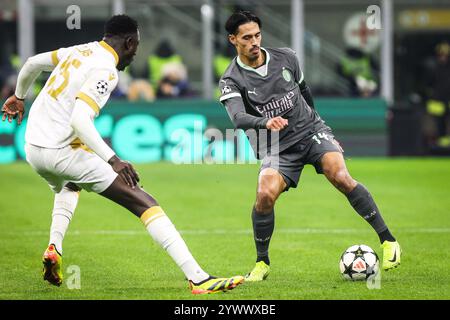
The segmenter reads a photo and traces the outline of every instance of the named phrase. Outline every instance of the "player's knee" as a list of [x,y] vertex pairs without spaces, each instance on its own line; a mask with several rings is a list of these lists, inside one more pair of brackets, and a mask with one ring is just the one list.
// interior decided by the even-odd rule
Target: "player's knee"
[[115,192],[114,201],[124,206],[135,215],[139,217],[149,208],[156,206],[158,206],[158,201],[149,194],[139,187],[133,189],[127,186]]
[[149,208],[159,205],[155,198],[154,198],[149,194],[139,188],[138,192],[135,192],[135,208],[134,210],[136,215],[139,216],[146,210]]
[[257,211],[260,212],[267,213],[265,212],[270,212],[273,208],[275,204],[276,199],[276,195],[268,189],[262,189],[257,192],[256,206],[255,204],[255,206]]
[[82,188],[75,184],[71,182],[68,183],[63,187],[66,188],[72,191],[76,192],[80,192],[82,189]]
[[332,173],[330,181],[331,180],[334,186],[335,185],[341,192],[345,193],[349,193],[355,187],[356,183],[350,175],[346,169],[339,169]]

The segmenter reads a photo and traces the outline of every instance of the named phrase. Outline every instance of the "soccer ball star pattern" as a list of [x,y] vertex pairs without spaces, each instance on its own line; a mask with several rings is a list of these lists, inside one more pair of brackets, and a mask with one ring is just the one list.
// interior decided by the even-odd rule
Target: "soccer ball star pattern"
[[106,93],[108,89],[108,83],[105,81],[103,80],[99,80],[96,87],[98,93],[102,95],[106,94]]

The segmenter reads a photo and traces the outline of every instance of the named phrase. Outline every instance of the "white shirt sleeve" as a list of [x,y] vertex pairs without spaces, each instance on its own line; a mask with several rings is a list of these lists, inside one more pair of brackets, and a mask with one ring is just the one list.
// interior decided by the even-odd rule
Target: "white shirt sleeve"
[[51,52],[51,57],[53,66],[56,67],[60,61],[66,57],[69,52],[74,48],[72,47],[68,47],[66,48],[62,48],[55,50]]
[[70,123],[76,134],[79,139],[91,149],[101,158],[106,162],[112,158],[116,154],[106,143],[101,137],[94,125],[93,120],[95,116],[95,111],[86,103],[80,99],[76,99],[75,105],[72,114]]
[[21,69],[18,76],[15,94],[17,98],[22,99],[26,97],[27,92],[33,83],[42,71],[51,72],[56,67],[62,57],[63,58],[71,48],[61,48],[56,50],[35,55],[27,59],[27,60]]
[[21,99],[25,98],[28,90],[32,84],[40,74],[43,71],[52,71],[55,67],[52,62],[52,52],[45,52],[47,53],[42,53],[29,58],[27,60],[21,69],[18,76],[15,94],[17,98]]
[[118,81],[118,76],[116,70],[103,69],[95,69],[90,72],[89,77],[81,88],[79,92],[77,93],[76,98],[82,100],[90,106],[94,111],[97,116],[100,111],[104,106],[109,98],[111,93],[117,85]]

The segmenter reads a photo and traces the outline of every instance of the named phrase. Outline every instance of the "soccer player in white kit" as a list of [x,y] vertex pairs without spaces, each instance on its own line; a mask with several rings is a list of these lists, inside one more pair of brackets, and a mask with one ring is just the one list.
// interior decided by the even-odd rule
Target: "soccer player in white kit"
[[199,294],[230,290],[243,282],[243,277],[220,278],[212,277],[201,268],[191,254],[184,241],[170,220],[154,198],[138,186],[139,177],[131,164],[120,159],[115,153],[103,140],[95,128],[93,121],[105,105],[118,80],[118,70],[122,70],[131,63],[139,45],[139,33],[136,21],[125,15],[117,15],[106,21],[103,40],[75,46],[39,54],[28,59],[19,73],[15,94],[7,99],[2,108],[3,115],[2,120],[6,119],[10,122],[15,118],[20,126],[24,115],[24,99],[30,86],[42,71],[52,71],[50,77],[32,105],[28,118],[25,139],[26,160],[40,176],[46,180],[55,195],[49,244],[43,255],[43,278],[58,287],[63,281],[62,268],[62,242],[78,202],[79,192],[83,189],[89,192],[95,192],[121,205],[139,217],[154,240],[162,246],[181,269],[188,280],[192,293]]

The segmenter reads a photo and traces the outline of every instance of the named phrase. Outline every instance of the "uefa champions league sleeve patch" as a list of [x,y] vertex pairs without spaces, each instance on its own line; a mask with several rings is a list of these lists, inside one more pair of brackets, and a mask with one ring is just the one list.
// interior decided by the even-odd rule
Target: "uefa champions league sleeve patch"
[[230,87],[228,86],[224,86],[221,91],[223,93],[221,94],[226,94],[231,92],[232,91]]
[[101,80],[97,82],[96,87],[97,92],[101,95],[105,95],[108,91],[108,82],[104,80]]

